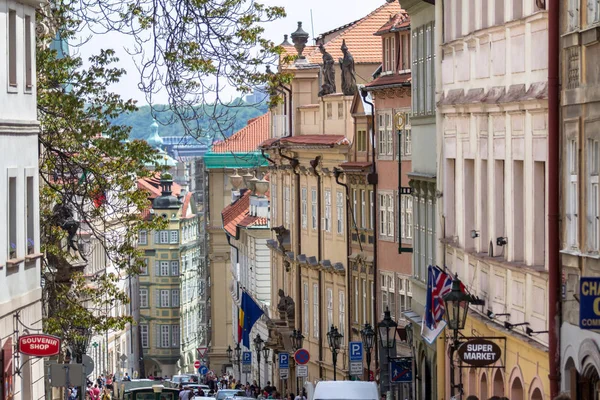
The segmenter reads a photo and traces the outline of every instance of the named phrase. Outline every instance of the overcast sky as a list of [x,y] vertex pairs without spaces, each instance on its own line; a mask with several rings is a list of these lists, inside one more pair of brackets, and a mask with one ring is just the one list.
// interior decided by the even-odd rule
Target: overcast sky
[[[302,21],[304,30],[308,32],[312,40],[311,15],[312,10],[314,33],[315,37],[322,33],[353,21],[362,17],[385,3],[385,0],[262,0],[263,4],[284,6],[286,10],[287,17],[265,25],[266,32],[265,36],[278,44],[283,41],[283,34],[290,34],[297,29],[297,21]],[[113,48],[117,53],[120,59],[120,66],[128,71],[128,75],[112,88],[123,97],[127,99],[132,98],[138,101],[139,106],[147,104],[143,94],[137,87],[139,80],[134,62],[131,57],[123,49],[127,47],[132,47],[133,41],[128,41],[126,37],[115,34],[93,36],[89,42],[77,50],[85,59],[92,54],[97,54],[99,48]],[[163,91],[154,96],[154,103],[167,103],[167,98]],[[235,96],[233,89],[230,95]],[[309,39],[309,44],[314,43]]]

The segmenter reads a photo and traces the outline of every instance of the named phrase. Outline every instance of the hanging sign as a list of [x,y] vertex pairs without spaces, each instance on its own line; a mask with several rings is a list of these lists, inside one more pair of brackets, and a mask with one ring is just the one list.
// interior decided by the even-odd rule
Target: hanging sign
[[32,334],[30,335],[26,335],[19,337],[18,348],[20,353],[37,357],[45,357],[59,354],[60,350],[60,338],[54,336],[42,334]]
[[487,366],[493,364],[501,358],[501,348],[495,343],[486,339],[479,339],[475,338],[464,343],[458,348],[457,352],[459,357],[464,363],[477,367]]

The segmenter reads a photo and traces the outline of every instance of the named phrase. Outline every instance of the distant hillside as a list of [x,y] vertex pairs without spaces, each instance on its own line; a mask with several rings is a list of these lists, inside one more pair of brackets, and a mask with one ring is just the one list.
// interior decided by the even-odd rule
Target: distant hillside
[[[132,128],[130,135],[130,139],[144,139],[148,136],[153,119],[149,106],[142,106],[135,112],[121,115],[112,122],[121,125],[131,126]],[[261,115],[267,112],[267,105],[264,103],[258,106],[244,106],[235,108],[229,111],[236,114],[236,119],[233,128],[226,134],[229,136],[246,125],[248,120]],[[168,136],[184,136],[184,130],[180,122],[169,125],[162,125],[172,118],[173,114],[171,111],[163,111],[156,116],[159,123],[159,134],[161,137]],[[207,138],[207,141],[212,141],[212,136],[216,134],[210,127],[214,125],[210,119],[199,119],[199,124],[202,130],[202,136]],[[222,139],[222,137],[217,133],[216,139]],[[161,107],[160,105],[154,108]]]

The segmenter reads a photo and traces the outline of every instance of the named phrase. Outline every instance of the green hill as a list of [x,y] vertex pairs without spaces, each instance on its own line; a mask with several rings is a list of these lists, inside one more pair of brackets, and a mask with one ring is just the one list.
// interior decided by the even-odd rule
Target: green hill
[[[130,139],[143,139],[147,137],[150,131],[150,126],[154,120],[149,106],[142,106],[135,112],[121,115],[112,121],[113,123],[132,127],[130,134]],[[232,128],[226,132],[226,136],[230,136],[233,133],[244,127],[249,119],[259,116],[267,112],[267,103],[263,103],[257,106],[253,105],[244,105],[230,109],[228,115],[235,118]],[[158,105],[154,108],[166,110],[158,113],[156,119],[160,126],[159,131],[160,136],[183,136],[185,133],[182,125],[172,111],[167,110],[167,106]],[[201,136],[207,138],[206,141],[212,141],[213,136],[217,139],[222,139],[222,135],[214,129],[215,124],[212,119],[206,117],[197,120],[201,131]],[[171,121],[176,121],[173,123],[168,123]]]

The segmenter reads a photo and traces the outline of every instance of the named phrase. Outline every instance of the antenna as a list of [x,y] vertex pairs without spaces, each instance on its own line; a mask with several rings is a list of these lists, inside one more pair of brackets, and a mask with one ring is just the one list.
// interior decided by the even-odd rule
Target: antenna
[[310,9],[311,25],[311,31],[313,40],[315,43],[316,45],[316,39],[314,34],[314,30],[313,17],[312,9]]

